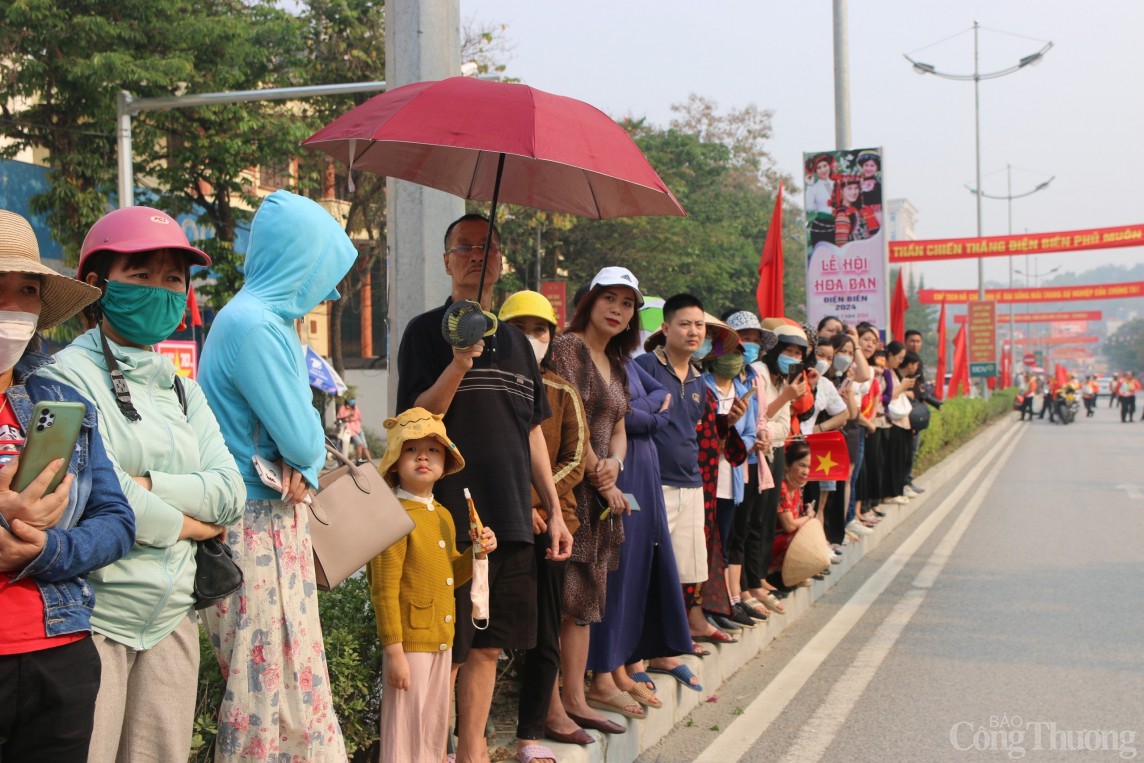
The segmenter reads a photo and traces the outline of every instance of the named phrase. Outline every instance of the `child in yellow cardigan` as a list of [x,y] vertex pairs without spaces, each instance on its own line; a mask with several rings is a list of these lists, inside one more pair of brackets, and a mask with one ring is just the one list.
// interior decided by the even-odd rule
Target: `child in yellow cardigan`
[[441,417],[421,408],[413,408],[383,422],[388,431],[386,451],[379,468],[414,521],[414,530],[370,562],[368,573],[380,638],[384,649],[384,688],[381,713],[381,760],[415,763],[440,763],[444,758],[448,731],[451,655],[455,617],[454,588],[471,579],[475,547],[484,549],[476,554],[477,563],[487,564],[486,553],[497,548],[494,532],[486,526],[477,544],[460,555],[455,546],[455,527],[449,511],[432,498],[435,481],[464,467],[464,459],[447,436]]

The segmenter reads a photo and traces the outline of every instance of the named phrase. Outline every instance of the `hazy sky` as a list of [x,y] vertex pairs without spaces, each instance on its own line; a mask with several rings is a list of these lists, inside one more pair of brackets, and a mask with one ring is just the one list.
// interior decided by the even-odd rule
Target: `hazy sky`
[[[886,198],[906,197],[919,210],[918,238],[974,236],[976,231],[974,196],[963,186],[974,183],[973,84],[914,74],[903,53],[952,73],[973,72],[973,20],[981,22],[980,57],[982,73],[1006,68],[1051,40],[1055,46],[1038,65],[981,85],[982,185],[986,193],[1006,195],[1004,165],[1014,165],[1013,193],[1021,193],[1053,175],[1051,188],[1013,203],[1013,232],[1041,232],[1144,223],[1144,100],[1144,68],[1139,35],[1144,28],[1144,3],[1137,0],[958,0],[850,0],[849,9],[852,145],[885,147],[884,186]],[[659,125],[669,122],[671,104],[685,101],[692,92],[714,99],[723,110],[752,103],[774,112],[774,138],[769,148],[782,169],[801,178],[801,152],[834,148],[832,4],[829,0],[770,1],[590,0],[564,4],[527,0],[476,0],[461,3],[464,17],[505,24],[515,46],[507,72],[538,88],[582,99],[615,116],[646,116]],[[1080,272],[1096,264],[1144,263],[1144,247],[1037,257],[1034,267],[1042,273],[1055,267]],[[923,266],[928,286],[976,288],[975,260]],[[984,199],[984,235],[1006,234],[1006,202]],[[1007,280],[1007,259],[986,260],[986,279]],[[947,42],[913,53],[964,30]],[[1024,256],[1014,266],[1025,271]]]

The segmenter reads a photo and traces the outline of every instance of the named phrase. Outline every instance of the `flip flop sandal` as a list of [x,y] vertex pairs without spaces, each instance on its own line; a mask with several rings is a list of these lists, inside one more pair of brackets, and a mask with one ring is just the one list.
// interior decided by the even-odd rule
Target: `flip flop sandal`
[[699,658],[703,658],[710,655],[710,652],[699,645],[693,643],[693,649],[692,654]]
[[600,710],[615,712],[626,717],[634,719],[643,719],[647,717],[641,706],[640,712],[629,711],[627,707],[640,705],[629,692],[621,691],[607,700],[588,698],[587,703],[589,707]]
[[633,687],[626,691],[639,703],[647,707],[658,709],[663,707],[662,701],[658,698],[654,692],[641,683],[633,683]]
[[531,763],[535,760],[549,760],[556,761],[557,757],[553,751],[545,746],[536,744],[532,744],[519,748],[516,752],[514,758],[521,763]]
[[651,668],[647,669],[649,673],[653,673],[669,675],[684,687],[699,693],[703,690],[700,684],[692,684],[690,679],[697,678],[687,665],[682,664],[670,670]]
[[698,643],[726,644],[731,643],[737,643],[737,639],[716,628],[713,633],[697,636],[692,636],[692,641]]
[[628,674],[630,678],[638,684],[644,685],[647,688],[654,692],[656,687],[654,682],[648,674],[647,672],[637,672]]

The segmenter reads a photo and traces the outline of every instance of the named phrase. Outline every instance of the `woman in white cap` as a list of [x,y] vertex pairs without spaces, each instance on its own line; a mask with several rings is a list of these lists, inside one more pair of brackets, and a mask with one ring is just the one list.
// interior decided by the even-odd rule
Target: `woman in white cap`
[[626,458],[627,440],[624,419],[630,408],[625,362],[639,342],[639,326],[636,313],[643,300],[636,277],[624,267],[605,267],[593,278],[589,292],[579,301],[567,332],[555,340],[552,349],[552,365],[555,371],[577,388],[583,402],[590,442],[585,461],[587,479],[576,488],[578,528],[574,535],[573,550],[567,567],[564,591],[561,654],[564,679],[563,704],[570,718],[581,726],[611,733],[623,732],[623,727],[600,716],[592,708],[604,708],[636,719],[646,716],[639,702],[616,685],[608,672],[597,676],[592,697],[585,694],[582,680],[587,662],[590,637],[588,625],[602,621],[605,610],[608,572],[616,570],[625,533],[619,514],[630,511],[626,498],[616,484]]
[[[96,410],[71,387],[35,373],[52,363],[34,333],[65,321],[100,296],[97,289],[56,273],[41,263],[35,233],[23,217],[0,209],[0,394],[0,522],[0,730],[0,759],[80,763],[87,759],[100,673],[100,659],[90,635],[94,594],[86,576],[126,554],[135,540],[135,517],[123,494],[97,428]],[[35,404],[53,401],[80,402],[88,407],[69,464],[57,459],[21,493],[10,488]],[[46,486],[61,467],[68,472],[56,490],[45,495]]]
[[241,516],[246,488],[198,383],[178,376],[172,362],[153,348],[180,327],[187,309],[191,265],[209,266],[210,257],[190,244],[177,221],[161,210],[139,206],[113,210],[92,225],[81,248],[78,276],[103,293],[89,310],[96,325],[58,353],[54,366],[42,372],[79,389],[100,411],[104,444],[115,465],[116,476],[136,515],[138,541],[128,554],[91,577],[98,601],[92,619],[102,670],[89,763],[185,759],[191,749],[200,654],[198,620],[193,609],[207,605],[194,597],[198,543],[215,537]]

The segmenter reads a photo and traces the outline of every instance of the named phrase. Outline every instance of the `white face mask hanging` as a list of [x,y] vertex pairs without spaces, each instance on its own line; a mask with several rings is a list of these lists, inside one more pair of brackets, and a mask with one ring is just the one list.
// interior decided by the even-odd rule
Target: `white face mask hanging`
[[473,558],[473,575],[470,594],[472,609],[471,619],[475,628],[479,630],[488,629],[490,622],[489,570],[487,558],[481,559]]
[[0,371],[7,371],[12,369],[23,355],[38,326],[39,316],[33,313],[18,311],[0,311]]

